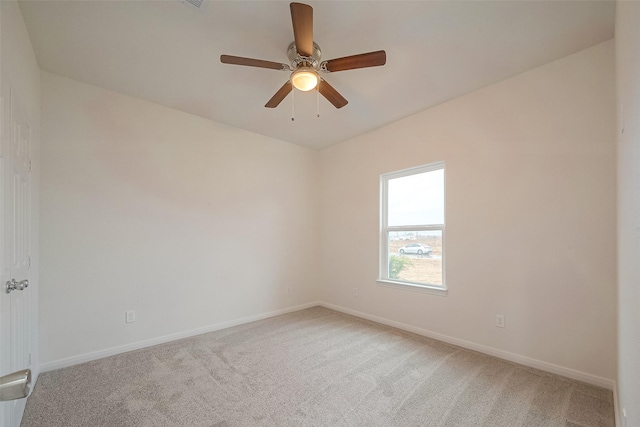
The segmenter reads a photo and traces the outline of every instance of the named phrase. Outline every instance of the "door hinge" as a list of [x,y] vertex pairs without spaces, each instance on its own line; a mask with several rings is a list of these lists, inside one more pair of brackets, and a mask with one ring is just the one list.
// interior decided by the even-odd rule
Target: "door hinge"
[[32,160],[29,160],[29,172],[32,172]]
[[30,270],[31,266],[31,257],[30,254],[27,258],[27,268],[29,268]]

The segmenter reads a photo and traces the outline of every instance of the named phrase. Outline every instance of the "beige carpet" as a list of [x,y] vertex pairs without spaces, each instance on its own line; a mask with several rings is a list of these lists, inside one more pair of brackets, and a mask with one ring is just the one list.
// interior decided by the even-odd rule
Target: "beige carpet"
[[27,404],[22,427],[162,426],[297,426],[509,426],[614,426],[612,393],[608,391],[323,308],[309,309],[42,374]]

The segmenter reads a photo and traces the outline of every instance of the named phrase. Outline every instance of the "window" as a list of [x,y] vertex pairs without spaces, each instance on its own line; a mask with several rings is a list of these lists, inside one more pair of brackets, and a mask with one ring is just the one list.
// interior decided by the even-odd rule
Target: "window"
[[445,195],[445,166],[443,162],[423,166],[381,175],[381,222],[380,245],[380,282],[398,284],[428,289],[445,290],[444,273]]

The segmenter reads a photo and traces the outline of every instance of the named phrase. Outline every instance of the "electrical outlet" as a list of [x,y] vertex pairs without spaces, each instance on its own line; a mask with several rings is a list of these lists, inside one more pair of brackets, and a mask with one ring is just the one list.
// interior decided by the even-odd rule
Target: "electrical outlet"
[[358,290],[357,288],[353,288],[353,294],[354,296],[358,296]]
[[495,326],[497,327],[504,328],[505,326],[505,319],[504,315],[500,314],[496,314],[496,321]]
[[126,323],[130,323],[135,322],[136,318],[135,311],[131,310],[132,311],[126,311],[125,314],[125,321]]

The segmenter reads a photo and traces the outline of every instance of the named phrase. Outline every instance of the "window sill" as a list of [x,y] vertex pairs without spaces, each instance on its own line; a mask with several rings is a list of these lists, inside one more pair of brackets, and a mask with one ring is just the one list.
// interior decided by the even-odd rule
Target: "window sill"
[[447,296],[447,292],[448,292],[446,288],[429,285],[414,284],[412,283],[396,281],[384,279],[378,279],[377,283],[382,286],[397,288],[412,291],[427,293],[436,295],[441,296]]

